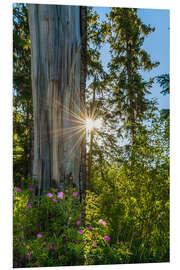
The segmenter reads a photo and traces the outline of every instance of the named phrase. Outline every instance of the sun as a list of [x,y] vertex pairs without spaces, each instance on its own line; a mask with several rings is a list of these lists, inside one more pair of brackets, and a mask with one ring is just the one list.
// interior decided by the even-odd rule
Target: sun
[[86,127],[87,131],[91,131],[94,127],[94,121],[92,119],[88,118],[86,120]]
[[97,129],[101,128],[102,124],[102,119],[92,120],[94,119],[88,118],[86,120],[86,130],[88,131],[92,131],[95,127]]

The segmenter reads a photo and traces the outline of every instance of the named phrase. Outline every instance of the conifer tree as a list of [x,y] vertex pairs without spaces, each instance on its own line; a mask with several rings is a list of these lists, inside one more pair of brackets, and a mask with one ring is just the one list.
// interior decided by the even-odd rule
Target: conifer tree
[[[136,135],[136,127],[143,119],[144,115],[149,108],[153,105],[151,101],[147,99],[147,95],[151,92],[148,90],[152,87],[153,79],[145,81],[142,76],[142,71],[150,71],[160,63],[156,62],[152,62],[150,56],[142,47],[145,38],[156,29],[150,27],[150,25],[145,25],[137,15],[137,9],[133,8],[113,8],[108,16],[108,22],[105,26],[108,33],[108,41],[110,45],[111,60],[109,64],[110,75],[109,77],[111,80],[109,86],[112,92],[112,97],[110,100],[113,112],[113,116],[122,121],[123,123],[124,130],[126,130],[131,142],[130,144],[133,145],[134,138]],[[122,135],[122,130],[120,127],[119,131]]]
[[28,21],[27,10],[27,5],[17,3],[13,5],[13,164],[14,184],[20,184],[23,177],[26,178],[32,173],[32,164],[31,160],[33,155],[32,147],[33,141],[33,128],[32,122],[33,118],[32,113],[32,100],[31,77],[30,40]]

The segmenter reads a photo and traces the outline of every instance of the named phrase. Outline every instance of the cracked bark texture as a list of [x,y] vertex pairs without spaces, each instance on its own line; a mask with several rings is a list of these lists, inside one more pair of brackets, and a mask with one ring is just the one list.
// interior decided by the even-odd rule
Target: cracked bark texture
[[38,179],[38,188],[39,194],[43,194],[51,187],[55,187],[59,189],[64,190],[67,185],[71,185],[77,188],[81,192],[85,190],[85,164],[84,160],[85,156],[85,140],[80,140],[82,133],[74,131],[81,125],[73,115],[80,115],[85,101],[84,93],[85,85],[85,74],[82,62],[83,58],[81,40],[85,28],[81,26],[81,16],[84,11],[78,6],[48,5],[28,4],[31,45],[32,85],[33,97],[34,131],[34,150],[33,173]]

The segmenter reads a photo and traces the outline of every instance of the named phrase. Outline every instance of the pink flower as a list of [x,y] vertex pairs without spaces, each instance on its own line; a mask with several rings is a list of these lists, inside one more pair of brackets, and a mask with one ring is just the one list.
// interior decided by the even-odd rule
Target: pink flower
[[27,208],[31,208],[31,204],[29,202],[27,205]]
[[57,197],[63,199],[63,194],[64,196],[63,192],[58,192]]
[[92,230],[92,226],[90,226],[89,225],[88,230]]
[[106,226],[107,223],[101,219],[99,221],[100,224]]
[[38,233],[37,236],[37,238],[42,238],[42,234]]
[[105,236],[104,239],[106,241],[110,241],[110,237],[109,236]]
[[75,197],[79,195],[78,194],[77,192],[73,192],[73,196]]
[[53,195],[52,193],[48,193],[47,195],[50,199],[51,197],[52,199]]
[[33,253],[31,252],[29,252],[25,255],[29,256]]
[[32,187],[31,185],[29,188],[30,191],[33,191],[34,189],[33,185]]
[[21,190],[22,189],[18,187],[17,186],[16,191],[20,192]]
[[51,245],[48,246],[50,247],[48,248],[53,249],[53,246]]
[[57,200],[55,199],[51,199],[56,203],[57,203]]
[[84,232],[83,230],[80,230],[79,233],[80,234],[82,235]]
[[97,247],[96,241],[95,243],[94,241],[93,247]]
[[76,224],[79,225],[80,225],[80,221],[77,221]]

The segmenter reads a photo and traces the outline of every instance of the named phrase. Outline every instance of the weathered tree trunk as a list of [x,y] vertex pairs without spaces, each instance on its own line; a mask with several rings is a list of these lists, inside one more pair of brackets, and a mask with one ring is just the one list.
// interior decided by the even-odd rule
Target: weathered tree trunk
[[73,185],[80,191],[84,190],[85,182],[85,177],[83,177],[84,167],[84,157],[85,159],[83,132],[79,130],[81,123],[76,119],[80,116],[82,107],[81,103],[85,101],[84,96],[80,97],[83,91],[82,86],[85,81],[85,75],[82,71],[81,57],[82,53],[81,48],[81,39],[83,36],[81,24],[81,16],[80,7],[76,6],[48,5],[43,5],[29,4],[29,21],[31,42],[32,62],[32,78],[34,121],[34,151],[33,174],[37,176],[39,187],[39,193],[42,194],[51,187],[56,187],[62,190],[68,185]]

